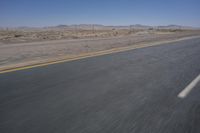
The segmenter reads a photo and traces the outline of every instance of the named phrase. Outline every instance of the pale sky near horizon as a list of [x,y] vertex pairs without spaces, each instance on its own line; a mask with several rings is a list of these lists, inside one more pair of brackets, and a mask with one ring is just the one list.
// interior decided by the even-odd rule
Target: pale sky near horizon
[[51,26],[63,24],[92,24],[115,25],[121,25],[140,24],[156,26],[157,25],[168,25],[173,24],[187,26],[200,27],[200,0],[0,0],[0,27],[8,27],[29,26],[34,27],[47,26]]

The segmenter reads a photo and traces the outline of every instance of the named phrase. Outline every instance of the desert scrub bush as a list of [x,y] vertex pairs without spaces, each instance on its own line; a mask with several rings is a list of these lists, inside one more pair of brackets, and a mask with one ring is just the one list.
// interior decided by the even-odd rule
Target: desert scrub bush
[[19,38],[17,37],[22,37],[24,35],[19,34],[15,34],[14,37]]

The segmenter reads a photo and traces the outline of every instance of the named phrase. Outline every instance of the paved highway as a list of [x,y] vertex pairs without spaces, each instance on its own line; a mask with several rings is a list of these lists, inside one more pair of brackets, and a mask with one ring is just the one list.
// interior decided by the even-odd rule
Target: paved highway
[[[198,76],[200,73],[200,38],[196,38],[157,46],[138,49],[117,53],[62,63],[47,66],[0,74],[0,133],[200,133],[200,83],[194,81],[199,81]],[[193,85],[189,92],[183,97],[179,97],[179,94],[185,90],[193,81]]]

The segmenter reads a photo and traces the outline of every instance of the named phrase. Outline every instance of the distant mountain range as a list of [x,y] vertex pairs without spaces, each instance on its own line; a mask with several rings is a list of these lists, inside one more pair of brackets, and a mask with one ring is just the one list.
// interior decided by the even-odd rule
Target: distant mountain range
[[138,24],[126,26],[108,26],[96,24],[81,24],[77,25],[61,25],[49,27],[46,28],[71,28],[75,29],[73,28],[82,29],[131,29],[129,28],[134,29],[195,29],[197,28],[187,26],[175,25],[159,26],[151,26]]
[[[200,29],[200,28],[198,28],[187,26],[175,25],[159,26],[151,26],[138,24],[126,26],[108,26],[97,24],[81,24],[77,25],[61,25],[45,27],[25,27],[27,26],[12,28],[8,28],[11,29],[90,29],[88,30],[96,29],[94,30],[103,29]],[[1,29],[7,29],[5,28],[0,28]]]

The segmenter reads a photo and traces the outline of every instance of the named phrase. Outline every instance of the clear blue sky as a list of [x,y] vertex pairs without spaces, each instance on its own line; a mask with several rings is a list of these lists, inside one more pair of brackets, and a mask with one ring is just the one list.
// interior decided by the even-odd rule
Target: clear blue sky
[[162,25],[175,24],[191,26],[200,27],[200,0],[0,0],[0,27],[11,27],[22,26],[47,26],[63,24],[93,24],[116,25],[144,24],[147,25]]

